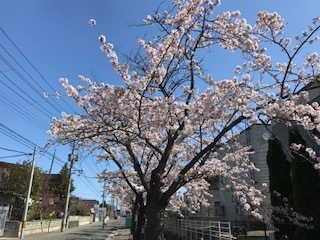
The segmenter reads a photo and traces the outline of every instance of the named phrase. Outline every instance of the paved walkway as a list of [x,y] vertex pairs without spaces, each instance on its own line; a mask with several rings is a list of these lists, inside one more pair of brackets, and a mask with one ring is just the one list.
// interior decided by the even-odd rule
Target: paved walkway
[[[130,229],[124,227],[124,221],[110,221],[107,226],[103,231],[101,228],[101,223],[94,223],[89,225],[85,225],[75,228],[66,229],[64,233],[57,232],[47,233],[43,235],[41,234],[36,234],[23,237],[26,240],[49,240],[53,239],[57,240],[61,239],[80,240],[92,240],[97,239],[98,235],[99,235],[99,239],[110,240],[131,240],[132,238],[130,233]],[[14,238],[4,237],[0,237],[0,240],[17,240],[20,238],[12,237]],[[101,232],[105,237],[101,238],[101,234],[98,234],[94,235],[95,232]],[[83,229],[90,229],[91,229],[91,234],[87,234],[90,232],[86,230],[83,233]],[[77,236],[72,235],[71,236],[72,232],[76,232]],[[67,238],[65,234],[68,234]]]
[[118,229],[114,234],[112,237],[110,234],[110,236],[105,239],[107,240],[131,240],[132,238],[131,234],[130,233],[130,229],[126,228],[121,228],[123,229]]

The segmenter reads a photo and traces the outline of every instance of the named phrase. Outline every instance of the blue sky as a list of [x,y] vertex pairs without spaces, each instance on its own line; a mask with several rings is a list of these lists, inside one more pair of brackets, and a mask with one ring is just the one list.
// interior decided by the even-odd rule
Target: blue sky
[[[17,162],[32,158],[23,156],[3,158],[9,156],[32,152],[32,145],[44,146],[49,137],[45,132],[49,127],[50,120],[52,116],[60,117],[59,111],[73,112],[75,106],[64,96],[57,100],[53,95],[57,92],[64,93],[58,80],[62,77],[67,77],[73,84],[78,84],[77,78],[79,74],[113,84],[120,84],[119,80],[110,67],[107,59],[100,49],[96,30],[88,25],[88,20],[93,17],[97,22],[97,29],[103,34],[122,51],[129,53],[136,45],[137,38],[142,37],[150,29],[132,26],[141,22],[147,15],[152,13],[162,1],[132,0],[67,0],[2,0],[0,11],[0,27],[4,31],[0,31],[0,111],[0,161]],[[313,17],[319,16],[320,0],[307,0],[303,2],[296,0],[271,0],[267,1],[247,0],[222,0],[222,5],[217,11],[239,10],[246,19],[252,24],[259,10],[277,11],[288,23],[288,35],[293,36],[302,32],[309,24]],[[80,152],[80,162],[75,164],[75,168],[84,171],[79,177],[76,171],[74,177],[76,188],[75,195],[85,198],[101,199],[102,191],[102,185],[94,178],[96,173],[107,167],[104,163],[96,163],[95,159]],[[231,70],[234,66],[228,63],[235,63],[229,54],[223,55],[220,51],[216,53],[220,61],[209,60],[209,64],[215,72],[215,79],[231,77]],[[57,146],[56,151],[57,158],[53,165],[53,173],[59,172],[62,166],[66,161],[70,146]],[[49,171],[52,156],[39,152],[36,164],[44,170]],[[49,98],[41,98],[44,89],[49,94]],[[168,5],[171,1],[164,1],[163,6]],[[55,149],[51,148],[48,152],[53,153]]]

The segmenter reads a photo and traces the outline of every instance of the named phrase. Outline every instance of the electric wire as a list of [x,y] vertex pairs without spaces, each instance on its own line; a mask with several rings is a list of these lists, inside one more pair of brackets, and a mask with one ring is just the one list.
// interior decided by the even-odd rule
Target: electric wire
[[[93,163],[89,160],[93,160],[92,156],[91,158],[87,159],[87,161],[83,161],[85,160],[83,158],[80,163],[81,168],[88,170],[93,176],[97,176],[99,172],[100,173],[104,171],[99,169],[98,169],[96,164],[91,164]],[[84,165],[84,164],[87,166],[86,168]]]
[[[44,149],[40,147],[36,144],[17,133],[0,122],[0,133],[5,135],[30,149],[32,149],[36,146],[40,151],[42,155],[53,157],[53,155],[47,151],[49,149]],[[0,54],[0,59],[29,87],[38,95],[48,103],[51,107],[57,111],[63,109],[59,104],[54,101],[55,105],[42,95],[37,88],[32,85],[23,75],[18,69],[13,66],[4,56]],[[51,118],[54,115],[46,109],[42,109],[43,107],[36,101],[29,96],[25,97],[16,90],[15,90],[3,81],[0,82],[8,88],[14,93],[31,105],[40,112],[46,116]],[[8,100],[3,97],[0,98],[7,103],[9,103],[7,107],[14,110],[23,117],[39,127],[44,127],[42,121],[37,121],[31,117],[33,116],[25,111],[20,107],[12,102]],[[2,32],[16,49],[30,65],[39,75],[50,88],[52,91],[57,92],[49,83],[39,71],[23,53],[6,33],[0,26],[1,33]],[[27,71],[16,59],[16,58],[5,49],[1,43],[0,46],[10,57],[22,70],[33,82],[39,88],[45,93],[44,88],[39,85],[35,80]],[[98,192],[97,196],[100,196],[100,191],[94,188],[95,186],[83,172],[79,177],[79,178],[86,186],[94,192]],[[2,71],[0,71],[1,74],[8,80],[19,90],[26,95],[25,91],[24,91]],[[87,164],[90,170],[95,174],[94,165],[98,171],[100,169],[96,166],[90,162],[91,164]],[[76,113],[76,111],[62,98],[61,98],[65,105],[69,107],[72,111]],[[57,160],[61,163],[65,162],[55,156],[55,160]],[[27,99],[30,99],[34,102],[31,102]],[[93,160],[93,157],[91,156],[90,160]],[[87,158],[90,153],[85,157]],[[37,107],[38,104],[41,107]],[[6,157],[0,157],[1,159]]]
[[18,153],[22,154],[26,154],[30,155],[31,154],[32,156],[32,153],[28,153],[16,150],[12,149],[11,149],[0,147],[0,149],[7,151]]
[[[94,166],[97,166],[93,164],[88,164],[92,162],[89,160],[94,160],[92,156],[92,151],[87,152],[86,154],[82,148],[82,150],[81,154],[84,156],[79,160],[79,164],[81,168],[81,169],[85,169],[79,174],[78,173],[78,178],[87,186],[94,192],[98,192],[99,193],[98,196],[100,196],[100,188],[95,187],[95,189],[92,188],[97,185],[92,183],[92,180],[98,180],[97,174],[100,172],[98,168],[94,169],[93,165]],[[91,177],[87,176],[87,171],[90,171],[95,177]],[[88,166],[87,167],[83,167],[83,163],[84,163]]]
[[79,176],[80,181],[82,181],[90,190],[94,192],[98,192],[98,190],[93,188],[92,186],[96,186],[94,185],[90,182],[88,183],[90,183],[89,185],[86,181],[82,180],[84,179]]
[[[40,112],[51,119],[54,115],[41,105],[35,100],[29,96],[3,72],[0,72],[3,76],[7,79],[27,97],[23,96],[7,84],[0,80],[0,82],[21,98]],[[5,100],[3,96],[1,98],[9,104],[5,107],[15,110],[15,112],[26,119],[33,124],[45,130],[47,129],[47,124],[40,122],[39,118],[33,118],[32,115],[25,111],[20,107],[8,100]],[[60,105],[56,103],[60,108],[60,109],[52,105],[44,95],[28,82],[28,81],[5,57],[0,54],[0,57],[5,64],[16,74],[34,91],[45,101],[52,107],[60,113],[62,109]],[[1,129],[1,132],[10,138],[25,146],[29,148],[33,148],[36,144],[32,143],[32,146],[30,146],[30,142],[27,141],[20,136],[7,129]],[[18,51],[47,84],[53,91],[54,89],[38,70],[22,52],[13,41],[5,32],[0,26],[0,29],[10,42]],[[16,60],[14,56],[7,51],[1,43],[1,47],[10,57],[30,78],[41,90],[45,92],[43,87],[40,86],[35,80],[20,63]],[[63,99],[66,105],[75,112],[69,104]],[[53,155],[46,151],[45,155],[52,157]],[[65,162],[57,157],[56,158],[59,162],[63,163]],[[32,99],[31,103],[28,99]],[[39,105],[40,107],[36,106]],[[1,104],[4,105],[4,103]]]
[[3,156],[0,157],[0,159],[4,159],[16,157],[23,156],[28,156],[28,154],[17,154],[17,155]]
[[[96,188],[94,189],[93,187],[97,185],[92,184],[92,183],[86,175],[86,172],[85,171],[81,171],[78,175],[78,178],[88,187],[94,192],[95,192],[99,191],[98,192],[100,191]],[[87,181],[86,183],[84,180],[85,179]],[[86,158],[88,156],[87,154]],[[84,178],[83,180],[82,178],[83,178]]]
[[[39,155],[47,158],[48,159],[52,159],[48,157],[50,156],[51,157],[54,155],[48,152],[43,150],[43,148],[42,148],[34,143],[33,143],[29,140],[26,139],[20,135],[16,135],[5,129],[1,129],[0,127],[0,133],[2,133],[8,137],[14,140],[24,146],[30,149],[33,149],[34,147],[38,147],[36,148],[40,150],[38,151],[43,154]],[[56,157],[55,159],[56,159],[60,162],[64,163],[60,158]],[[62,166],[59,162],[58,165]]]
[[[56,91],[52,86],[44,77],[39,71],[31,62],[23,53],[13,41],[0,26],[1,33],[2,32],[11,43],[23,57],[31,66],[39,75],[45,82],[50,88],[53,92],[57,92]],[[77,112],[62,98],[61,98],[64,103],[75,113]]]
[[54,109],[59,113],[62,112],[59,109],[50,102],[49,103],[48,98],[45,97],[43,93],[42,93],[31,84],[27,80],[15,67],[11,64],[10,63],[2,54],[0,54],[0,58],[15,74],[29,87],[40,97],[40,99],[44,100],[46,102]]
[[11,101],[7,98],[3,97],[3,93],[2,95],[0,90],[0,104],[10,110],[10,109],[14,111],[13,112],[19,115],[26,120],[35,126],[42,129],[43,130],[47,130],[48,125],[43,122],[40,122],[39,117],[37,118],[33,115],[26,111],[26,110],[15,103]]
[[90,158],[86,163],[91,166],[92,169],[93,167],[94,172],[100,172],[100,173],[104,171],[104,169],[99,169],[101,168],[97,167],[101,165],[98,165],[96,160],[94,159],[92,155],[90,155]]
[[[18,142],[26,147],[30,149],[34,149],[34,147],[37,147],[38,150],[42,152],[42,156],[43,155],[48,158],[49,158],[49,155],[52,159],[53,155],[53,154],[49,152],[48,151],[48,150],[41,147],[34,143],[28,139],[17,133],[3,124],[1,122],[0,124],[0,132],[1,132],[9,137],[14,140]],[[55,159],[62,163],[66,162],[62,160],[59,157],[55,156]]]
[[94,184],[85,177],[81,175],[77,177],[79,178],[78,179],[85,185],[93,192],[98,193],[98,195],[102,194],[100,192],[100,188],[96,187],[96,185]]
[[[50,115],[50,111],[49,113],[48,110],[38,103],[36,101],[35,103],[41,107],[44,111],[39,108],[36,106],[31,102],[24,97],[22,96],[16,91],[7,84],[2,81],[0,81],[0,82],[8,88],[13,92],[32,106],[45,115],[50,118],[55,115],[51,114]],[[29,98],[32,100],[34,100],[30,97],[31,96],[26,93],[5,74],[1,71],[0,72],[1,74],[12,83],[16,87]],[[47,113],[44,112],[46,111]]]
[[22,139],[15,135],[11,132],[6,129],[1,129],[0,127],[0,132],[12,139],[24,146],[28,148],[32,149],[32,146],[30,146],[29,142],[26,141]]
[[[29,77],[45,94],[46,90],[31,76],[21,64],[19,64],[19,62],[5,49],[1,43],[0,42],[0,46],[11,58]],[[54,107],[58,112],[62,112],[63,110],[63,109],[60,104],[56,101],[55,100],[53,101],[59,108],[59,109],[54,106]],[[51,106],[51,102],[50,104],[47,98],[46,100]],[[42,93],[41,95],[43,97],[44,97]]]

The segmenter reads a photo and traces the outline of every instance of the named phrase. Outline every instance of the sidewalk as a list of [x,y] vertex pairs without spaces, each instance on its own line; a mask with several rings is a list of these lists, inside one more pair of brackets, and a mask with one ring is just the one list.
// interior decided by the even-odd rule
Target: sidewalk
[[113,234],[107,237],[106,240],[131,240],[132,238],[130,231],[130,229],[128,228],[121,228],[119,229]]
[[[111,231],[109,229],[109,233],[106,237],[105,240],[131,240],[132,238],[131,234],[130,233],[130,228],[121,227],[124,225],[119,226],[115,226]],[[57,240],[61,239],[65,239],[67,238],[65,237],[59,237],[62,236],[60,232],[51,232],[53,233],[40,234],[28,235],[30,236],[25,236],[24,240],[36,240],[53,239]],[[89,226],[91,227],[95,227],[95,225],[100,228],[97,229],[100,230],[101,226],[99,221],[98,223],[94,223],[89,225],[85,225],[78,227],[74,228],[70,228],[63,232],[66,234],[74,232],[72,231],[78,232],[78,230],[80,234],[79,239],[82,239],[80,230]],[[18,240],[21,238],[11,237],[0,237],[0,240]],[[84,235],[84,236],[88,234],[88,232],[86,232],[82,234]],[[69,237],[67,239],[70,239],[70,235]],[[95,231],[95,229],[92,230]]]

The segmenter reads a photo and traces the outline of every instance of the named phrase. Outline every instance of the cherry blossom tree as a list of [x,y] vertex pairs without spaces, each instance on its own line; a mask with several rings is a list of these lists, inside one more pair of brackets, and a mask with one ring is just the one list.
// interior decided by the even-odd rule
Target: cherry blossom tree
[[[145,224],[145,197],[143,191],[138,190],[136,175],[134,171],[126,170],[120,169],[122,170],[106,171],[102,172],[98,177],[106,183],[106,191],[113,196],[115,196],[121,200],[121,205],[123,209],[130,209],[132,216],[132,223],[131,230],[134,240],[143,239],[143,231]],[[132,184],[132,189],[127,186],[131,186]]]
[[[303,50],[312,51],[312,47],[317,45],[319,25],[319,19],[315,18],[307,30],[292,40],[284,35],[286,24],[278,14],[262,11],[258,13],[256,23],[251,25],[241,17],[239,11],[227,12],[216,15],[215,10],[220,5],[220,1],[213,2],[209,0],[172,0],[172,9],[162,12],[158,11],[146,17],[144,24],[149,27],[154,27],[159,34],[150,39],[138,39],[139,50],[136,55],[120,60],[113,44],[108,43],[105,36],[100,35],[101,49],[107,55],[114,70],[123,80],[123,85],[117,86],[105,83],[98,84],[83,76],[79,76],[83,85],[76,87],[70,85],[67,79],[60,79],[68,95],[83,110],[83,114],[75,115],[63,113],[61,120],[54,118],[49,132],[57,142],[64,143],[75,141],[80,145],[91,150],[98,149],[103,151],[99,158],[115,163],[119,170],[112,173],[102,174],[101,178],[118,175],[119,186],[114,182],[112,191],[117,191],[126,200],[124,191],[130,192],[128,203],[136,200],[143,209],[146,222],[144,238],[150,240],[163,239],[162,219],[164,210],[169,205],[178,212],[180,206],[184,204],[177,193],[182,187],[186,189],[190,210],[195,210],[202,204],[208,204],[206,195],[211,179],[217,176],[223,177],[227,187],[241,197],[241,202],[246,210],[259,217],[258,207],[265,197],[261,190],[245,180],[249,171],[258,170],[250,161],[251,149],[243,146],[237,142],[238,135],[245,127],[258,122],[266,124],[281,121],[288,125],[300,125],[307,130],[319,130],[320,108],[317,103],[308,104],[308,91],[302,91],[303,87],[316,84],[320,70],[318,53],[309,54]],[[230,79],[214,79],[205,61],[208,54],[213,55],[216,48],[221,48],[245,60],[235,67]],[[317,154],[309,148],[310,157],[318,161]],[[278,49],[274,59],[269,55]],[[91,19],[88,23],[95,25],[95,21]],[[299,65],[303,56],[306,61]]]

